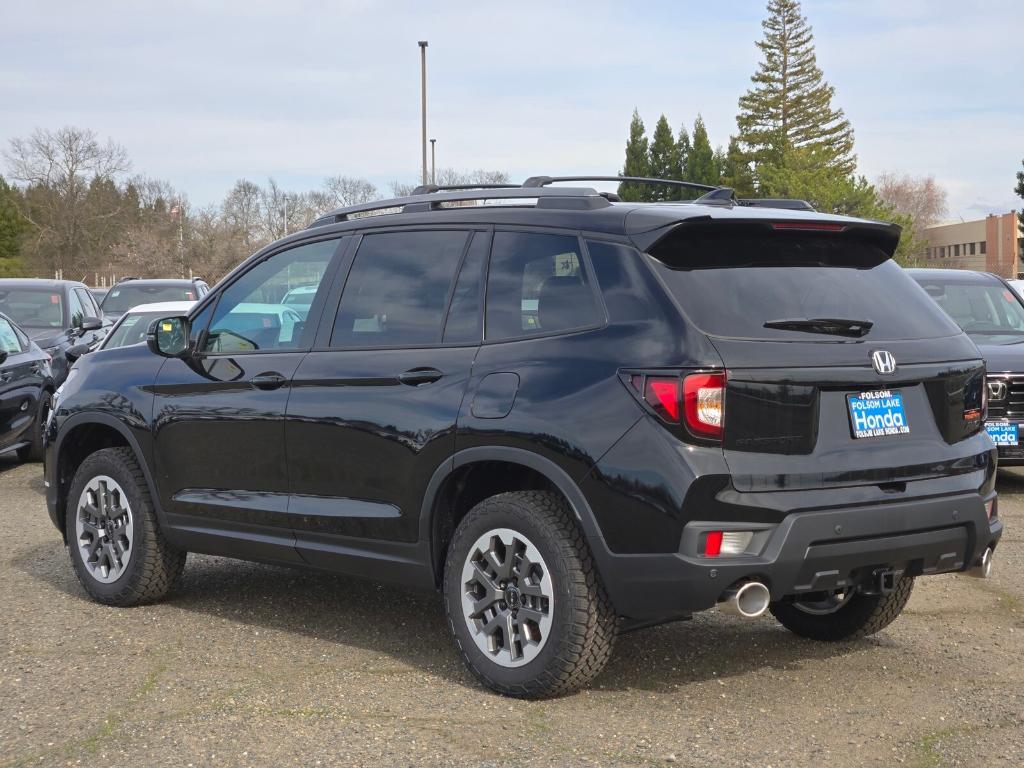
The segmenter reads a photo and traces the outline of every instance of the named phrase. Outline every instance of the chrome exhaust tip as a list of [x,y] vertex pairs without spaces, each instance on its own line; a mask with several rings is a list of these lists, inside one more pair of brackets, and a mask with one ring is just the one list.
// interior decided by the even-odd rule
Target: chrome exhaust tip
[[986,579],[991,577],[992,570],[993,552],[992,548],[987,548],[977,562],[967,570],[967,574],[972,577]]
[[770,593],[766,585],[760,582],[749,581],[726,593],[724,602],[720,603],[721,609],[725,612],[747,619],[752,619],[760,617],[767,611],[770,601]]

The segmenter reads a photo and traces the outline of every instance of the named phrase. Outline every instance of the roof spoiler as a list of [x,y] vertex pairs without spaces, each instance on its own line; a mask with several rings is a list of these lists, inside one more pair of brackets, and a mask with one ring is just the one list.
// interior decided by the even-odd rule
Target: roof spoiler
[[841,220],[823,221],[816,219],[803,220],[787,216],[776,221],[764,218],[744,219],[730,217],[718,219],[705,216],[687,219],[649,231],[630,234],[634,244],[642,251],[650,253],[673,237],[685,237],[687,233],[699,234],[709,231],[736,231],[739,227],[749,233],[767,234],[800,233],[839,238],[848,241],[856,241],[875,246],[891,258],[899,243],[903,228],[896,224],[878,221]]

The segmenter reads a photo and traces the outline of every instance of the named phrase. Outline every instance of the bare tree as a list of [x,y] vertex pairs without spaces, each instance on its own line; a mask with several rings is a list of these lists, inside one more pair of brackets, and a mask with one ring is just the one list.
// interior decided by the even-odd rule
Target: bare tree
[[364,179],[338,175],[325,178],[324,185],[324,191],[334,207],[350,206],[372,201],[381,198],[377,189],[372,183]]
[[947,193],[935,181],[932,176],[920,176],[916,177],[906,173],[884,172],[878,177],[875,187],[880,198],[888,206],[897,212],[908,216],[912,219],[916,237],[922,237],[924,229],[937,223],[947,213]]
[[52,270],[83,271],[88,265],[89,249],[95,253],[103,250],[112,232],[112,223],[120,212],[121,198],[116,193],[116,180],[131,167],[124,147],[109,139],[103,144],[92,130],[66,127],[54,131],[37,129],[27,138],[13,138],[4,154],[11,177],[25,185],[25,215],[35,227],[35,249]]
[[[463,186],[481,184],[485,185],[494,184],[509,184],[509,177],[508,172],[479,169],[468,171],[446,167],[437,169],[436,178],[438,186]],[[393,181],[390,185],[393,196],[400,197],[411,195],[417,185]]]

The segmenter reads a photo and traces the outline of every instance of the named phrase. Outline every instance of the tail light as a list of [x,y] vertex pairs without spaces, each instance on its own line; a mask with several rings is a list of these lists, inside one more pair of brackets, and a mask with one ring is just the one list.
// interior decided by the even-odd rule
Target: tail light
[[724,394],[726,379],[725,373],[697,373],[683,376],[677,375],[665,375],[660,373],[645,374],[635,373],[629,376],[631,386],[651,409],[664,421],[670,424],[683,424],[693,436],[709,439],[721,440],[724,418]]
[[726,383],[725,373],[700,373],[687,376],[683,381],[685,419],[687,428],[697,436],[716,439],[721,439],[723,433],[724,417],[724,395]]

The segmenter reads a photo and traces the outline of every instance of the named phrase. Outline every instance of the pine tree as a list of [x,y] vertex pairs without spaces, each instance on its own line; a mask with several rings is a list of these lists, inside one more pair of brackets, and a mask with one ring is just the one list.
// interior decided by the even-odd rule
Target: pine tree
[[[692,144],[689,132],[685,125],[680,127],[678,138],[676,145],[677,149],[676,153],[678,164],[678,174],[676,178],[686,181],[691,180],[687,178],[687,169],[689,161],[689,157],[692,151]],[[692,190],[685,189],[680,187],[675,190],[674,199],[681,200],[693,199],[698,195]]]
[[734,136],[730,140],[725,155],[721,175],[721,184],[733,189],[738,197],[752,197],[755,193],[754,180],[750,165],[749,160],[740,148],[738,139]]
[[[671,128],[665,116],[661,115],[657,123],[650,146],[649,174],[655,178],[672,179],[678,179],[680,174],[680,168],[677,145]],[[657,201],[677,199],[677,187],[666,185],[649,186],[647,198]]]
[[[650,166],[649,145],[644,125],[638,111],[634,108],[625,154],[625,163],[619,175],[641,177],[650,175]],[[649,199],[649,190],[646,185],[623,183],[618,187],[618,193],[622,200],[629,201],[641,201]]]
[[9,186],[0,175],[0,277],[14,277],[22,275],[22,265],[19,257],[22,243],[30,227],[27,221],[22,215],[19,209],[19,195],[18,190]]
[[[1017,183],[1015,190],[1016,194],[1024,200],[1024,170],[1016,172]],[[1018,218],[1018,226],[1023,237],[1024,235],[1024,205]]]
[[692,148],[687,158],[685,180],[695,183],[715,186],[719,185],[719,173],[714,154],[703,119],[699,114],[694,124]]
[[853,131],[842,110],[831,107],[835,89],[825,80],[816,60],[812,31],[801,11],[799,0],[768,0],[768,18],[762,22],[764,37],[757,44],[763,55],[758,71],[751,77],[753,85],[739,100],[738,126],[743,147],[756,163],[785,167],[790,150],[809,150],[832,171],[844,176],[852,175],[856,166]]

